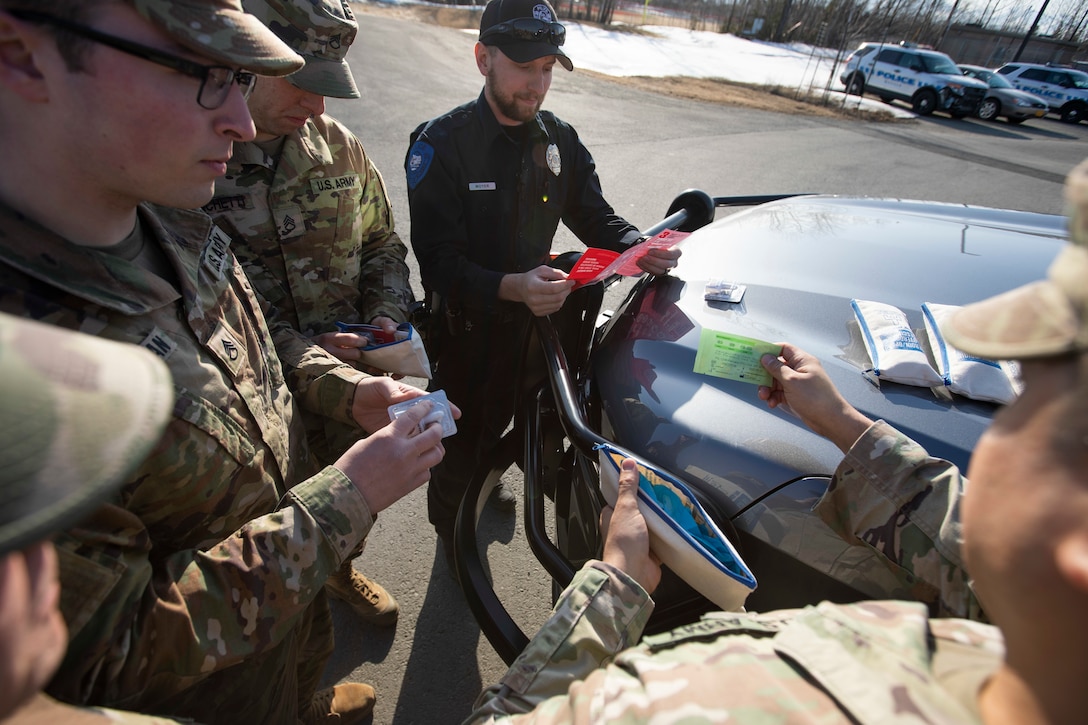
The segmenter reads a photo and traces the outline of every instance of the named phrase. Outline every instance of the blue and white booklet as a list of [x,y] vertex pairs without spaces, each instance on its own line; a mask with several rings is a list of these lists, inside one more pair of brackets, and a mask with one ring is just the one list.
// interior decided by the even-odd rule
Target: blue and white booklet
[[[722,609],[728,611],[741,611],[747,597],[758,586],[755,578],[739,554],[684,484],[664,471],[640,464],[638,500],[640,509],[647,522],[653,551],[659,559],[693,588]],[[617,497],[620,467],[625,456],[610,445],[598,445],[601,491],[610,505],[614,505]]]

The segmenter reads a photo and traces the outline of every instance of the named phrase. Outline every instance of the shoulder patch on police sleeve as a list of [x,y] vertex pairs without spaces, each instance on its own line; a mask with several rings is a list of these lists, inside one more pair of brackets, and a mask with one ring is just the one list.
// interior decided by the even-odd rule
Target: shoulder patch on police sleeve
[[423,141],[416,141],[409,151],[406,166],[407,181],[409,190],[413,190],[425,176],[433,160],[434,150],[431,145]]

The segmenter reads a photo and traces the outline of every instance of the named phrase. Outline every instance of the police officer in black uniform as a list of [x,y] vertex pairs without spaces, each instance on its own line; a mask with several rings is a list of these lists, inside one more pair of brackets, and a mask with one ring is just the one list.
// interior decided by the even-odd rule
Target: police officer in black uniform
[[[462,410],[458,434],[445,440],[446,457],[433,471],[428,491],[429,517],[444,545],[447,563],[451,563],[453,523],[459,504],[479,460],[498,442],[513,413],[518,362],[531,315],[545,316],[559,310],[574,284],[563,271],[547,266],[552,240],[560,220],[586,245],[620,251],[641,239],[638,229],[616,214],[604,198],[592,158],[573,128],[550,113],[540,110],[557,63],[569,71],[574,67],[562,49],[566,33],[547,0],[490,0],[484,11],[474,55],[486,85],[478,98],[416,128],[405,162],[411,214],[411,241],[428,299],[436,299],[441,324],[431,352],[437,368],[430,389],[442,389]],[[680,250],[655,250],[639,262],[644,271],[661,275],[674,265]],[[516,499],[503,490],[491,499],[512,511]]]

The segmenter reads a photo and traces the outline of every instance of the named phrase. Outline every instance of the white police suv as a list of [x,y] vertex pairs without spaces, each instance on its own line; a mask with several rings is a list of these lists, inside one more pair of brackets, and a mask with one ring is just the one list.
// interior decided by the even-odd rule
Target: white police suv
[[1088,73],[1065,67],[1016,62],[1003,65],[997,72],[1002,75],[1016,88],[1034,95],[1046,102],[1051,112],[1058,113],[1063,122],[1076,123],[1088,117]]
[[918,115],[928,115],[936,111],[944,111],[954,118],[962,118],[974,114],[986,94],[987,85],[980,81],[964,76],[950,57],[937,51],[919,48],[907,43],[894,44],[865,42],[848,57],[840,77],[849,94],[862,95],[867,92],[876,95],[886,102],[897,100],[907,101]]

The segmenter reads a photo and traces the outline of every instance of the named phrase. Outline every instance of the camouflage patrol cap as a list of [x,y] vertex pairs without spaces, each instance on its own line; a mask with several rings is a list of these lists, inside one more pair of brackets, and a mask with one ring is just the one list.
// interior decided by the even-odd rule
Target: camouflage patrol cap
[[0,313],[0,458],[0,554],[20,549],[71,525],[104,501],[145,457],[160,436],[172,408],[174,397],[170,374],[161,360],[144,348],[111,341]]
[[279,76],[288,74],[303,66],[303,60],[281,41],[263,24],[243,10],[239,0],[127,0],[140,14],[186,48],[218,62],[264,75]]
[[1054,260],[1048,270],[1048,278],[965,307],[951,317],[944,332],[949,342],[969,354],[997,360],[1038,358],[1076,352],[1088,352],[1088,159],[1072,170],[1067,178],[1065,188],[1071,242]]
[[289,76],[289,81],[300,89],[324,96],[357,99],[360,95],[345,56],[357,34],[358,26],[346,0],[242,0],[245,9],[262,20],[279,38],[305,59],[305,66]]

